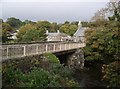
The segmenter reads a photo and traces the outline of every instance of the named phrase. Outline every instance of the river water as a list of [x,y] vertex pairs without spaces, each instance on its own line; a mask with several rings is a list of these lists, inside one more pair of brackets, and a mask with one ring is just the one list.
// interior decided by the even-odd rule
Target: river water
[[85,63],[85,65],[83,69],[79,70],[77,70],[75,71],[73,76],[75,79],[80,85],[83,89],[94,89],[92,88],[97,89],[101,87],[101,88],[105,88],[106,85],[105,84],[102,80],[103,75],[102,74],[101,70],[102,64],[100,63]]

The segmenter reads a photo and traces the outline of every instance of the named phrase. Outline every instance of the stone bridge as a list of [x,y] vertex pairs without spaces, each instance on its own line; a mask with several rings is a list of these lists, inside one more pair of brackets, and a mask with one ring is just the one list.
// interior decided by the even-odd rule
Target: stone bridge
[[47,43],[49,42],[42,42],[44,43],[40,43],[24,44],[13,44],[1,45],[0,47],[0,51],[1,53],[0,54],[2,55],[1,57],[2,61],[10,59],[18,58],[34,55],[39,55],[47,52],[58,53],[62,53],[66,51],[69,52],[69,51],[81,48],[85,46],[85,43],[71,42],[53,42]]

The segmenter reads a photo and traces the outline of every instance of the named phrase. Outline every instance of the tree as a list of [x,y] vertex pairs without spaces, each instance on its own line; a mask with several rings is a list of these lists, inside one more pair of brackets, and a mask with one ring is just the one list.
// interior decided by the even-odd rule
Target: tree
[[120,21],[120,1],[118,0],[113,0],[115,1],[111,0],[112,1],[108,2],[107,7],[101,9],[97,11],[93,17],[92,17],[91,21],[99,21],[107,19],[109,16],[109,20],[113,20],[118,19],[116,20]]
[[23,21],[23,25],[27,24],[31,24],[29,23],[34,24],[35,24],[37,23],[30,20],[26,19],[27,20]]
[[31,23],[33,21],[28,20],[25,20],[24,23],[27,24]]
[[26,24],[26,25],[21,27],[18,32],[17,35],[17,39],[18,37],[17,41],[19,42],[23,40],[22,38],[26,33],[28,31],[32,29],[36,29],[35,25],[31,24]]
[[22,40],[23,42],[27,42],[38,41],[45,40],[45,34],[44,34],[42,29],[40,30],[35,29],[31,29],[29,30],[23,35]]
[[81,22],[83,28],[84,27],[89,27],[90,26],[89,22]]
[[61,31],[67,34],[72,36],[75,32],[77,30],[77,26],[75,25],[67,24],[65,24],[61,26],[60,29]]
[[111,14],[111,17],[107,17],[109,18],[109,21],[107,21],[107,24],[102,24],[102,23],[98,25],[98,23],[94,22],[94,28],[90,28],[92,29],[85,32],[86,42],[86,47],[84,49],[85,55],[85,59],[87,60],[91,60],[95,61],[98,60],[103,62],[104,63],[101,71],[102,71],[104,75],[103,74],[103,79],[106,83],[108,87],[113,87],[118,88],[120,84],[120,78],[118,70],[120,69],[120,54],[119,56],[120,52],[120,22],[119,24],[120,13],[118,8],[120,7],[120,2],[109,2],[109,5],[106,10],[107,12],[108,10],[107,14]]
[[120,1],[119,0],[115,0],[113,3],[112,1],[108,3],[108,10],[110,15],[111,15],[113,16],[109,17],[109,20],[115,20],[120,21]]
[[69,29],[69,33],[72,37],[73,35],[76,31],[78,27],[75,25],[70,25]]
[[51,23],[51,28],[50,32],[56,32],[59,28],[56,22],[52,22],[54,23]]
[[103,26],[106,24],[107,20],[106,13],[108,12],[108,8],[101,8],[103,9],[98,10],[94,15],[91,20],[91,21],[90,25],[94,27]]
[[39,29],[50,30],[51,26],[51,23],[47,21],[38,21],[36,25],[37,28]]
[[16,29],[18,29],[21,25],[22,27],[22,21],[21,21],[18,19],[14,17],[10,17],[12,18],[8,18],[6,22],[12,27]]
[[94,15],[91,20],[92,21],[102,21],[106,19],[105,16],[108,9],[107,8],[103,8],[99,10],[94,14]]
[[103,80],[107,82],[107,87],[111,88],[109,87],[111,87],[116,89],[120,87],[120,70],[119,72],[120,68],[120,62],[116,61],[109,64],[110,65],[105,65],[102,67],[102,71],[105,75],[104,74]]
[[78,25],[78,21],[73,21],[75,22],[71,22],[71,25],[76,25],[77,26]]
[[70,24],[70,22],[69,21],[65,21],[64,25],[65,24]]
[[13,30],[13,29],[10,25],[6,23],[2,23],[2,34],[1,39],[2,37],[2,42],[4,43],[10,40],[11,34]]
[[69,35],[69,27],[70,25],[69,24],[65,24],[60,27],[60,31]]
[[112,28],[112,29],[100,27],[99,28],[95,28],[86,32],[86,44],[85,53],[86,59],[91,60],[100,60],[106,62],[104,63],[109,63],[117,60],[119,59],[115,56],[118,56],[117,49],[118,51],[118,37],[119,37],[117,33],[119,29],[117,28]]
[[21,27],[18,32],[17,37],[18,38],[17,41],[20,42],[26,42],[37,41],[41,41],[45,40],[46,35],[45,34],[45,27],[46,29],[48,25],[44,24],[47,22],[41,24],[41,22],[39,23],[33,24],[35,23],[26,24],[26,25]]

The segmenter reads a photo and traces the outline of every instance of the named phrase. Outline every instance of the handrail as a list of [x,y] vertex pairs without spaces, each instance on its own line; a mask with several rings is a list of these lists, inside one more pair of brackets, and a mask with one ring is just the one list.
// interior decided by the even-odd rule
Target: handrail
[[39,42],[35,41],[36,42],[32,41],[34,42],[23,42],[11,43],[2,43],[2,45],[14,45],[27,44],[35,44],[48,43],[79,43],[77,42],[70,41],[66,42],[62,41],[64,42],[58,41],[39,41],[41,42],[37,41]]

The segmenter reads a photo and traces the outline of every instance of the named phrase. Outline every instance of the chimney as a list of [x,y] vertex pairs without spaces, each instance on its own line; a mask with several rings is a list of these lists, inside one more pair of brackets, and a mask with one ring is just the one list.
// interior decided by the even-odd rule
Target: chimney
[[78,29],[82,27],[81,21],[79,21],[78,25]]
[[60,33],[59,29],[58,31],[57,29],[57,33]]

